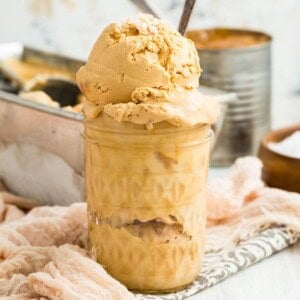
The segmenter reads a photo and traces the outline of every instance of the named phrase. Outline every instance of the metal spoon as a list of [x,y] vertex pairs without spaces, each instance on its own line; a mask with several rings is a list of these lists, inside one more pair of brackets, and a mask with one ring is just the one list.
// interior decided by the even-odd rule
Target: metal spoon
[[161,13],[158,9],[155,8],[151,5],[145,0],[131,0],[132,3],[140,10],[145,13],[150,14],[159,19],[163,19],[163,17]]
[[51,98],[60,103],[61,107],[70,105],[73,106],[77,104],[77,99],[80,91],[75,81],[66,78],[62,76],[54,75],[38,75],[30,80],[26,82],[26,83],[23,87],[23,91],[27,92],[32,91],[43,91],[48,94]]
[[[184,9],[181,16],[179,25],[178,30],[182,35],[184,35],[186,31],[187,26],[196,0],[186,0],[185,2]],[[161,12],[157,9],[152,6],[145,0],[131,0],[132,3],[140,10],[145,13],[151,14],[156,17],[156,18],[161,19],[163,18]]]
[[186,30],[189,22],[192,11],[195,4],[196,0],[186,0],[185,2],[184,9],[181,16],[179,25],[178,27],[178,31],[183,35],[185,35]]

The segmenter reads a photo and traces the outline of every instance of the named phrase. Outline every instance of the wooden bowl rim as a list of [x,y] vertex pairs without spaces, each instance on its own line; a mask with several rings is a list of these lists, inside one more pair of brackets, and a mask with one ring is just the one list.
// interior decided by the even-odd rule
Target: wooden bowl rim
[[267,146],[271,142],[279,142],[283,140],[285,138],[289,136],[294,132],[296,131],[300,131],[300,124],[295,124],[297,125],[294,125],[274,130],[266,134],[263,138],[261,144],[265,151],[269,152],[281,159],[284,159],[292,163],[295,163],[300,164],[300,159],[281,154],[272,150],[272,149]]

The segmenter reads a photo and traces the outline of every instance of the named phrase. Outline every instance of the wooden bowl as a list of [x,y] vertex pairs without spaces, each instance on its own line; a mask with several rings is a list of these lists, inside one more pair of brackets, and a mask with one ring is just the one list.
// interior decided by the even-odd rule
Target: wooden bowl
[[265,135],[261,143],[259,151],[259,156],[263,163],[263,174],[262,172],[263,179],[268,186],[275,187],[286,190],[300,193],[300,159],[289,157],[275,152],[268,147],[268,142],[279,142],[290,135],[294,132],[300,130],[300,124],[297,125],[273,131]]

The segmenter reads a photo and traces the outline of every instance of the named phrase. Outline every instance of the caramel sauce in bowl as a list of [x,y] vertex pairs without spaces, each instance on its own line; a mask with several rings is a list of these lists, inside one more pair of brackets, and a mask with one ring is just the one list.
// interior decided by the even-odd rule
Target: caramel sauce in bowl
[[271,41],[271,37],[266,34],[254,31],[236,29],[220,28],[215,28],[213,29],[195,30],[191,30],[187,32],[186,37],[192,40],[195,44],[198,49],[234,49],[247,47],[260,45]]

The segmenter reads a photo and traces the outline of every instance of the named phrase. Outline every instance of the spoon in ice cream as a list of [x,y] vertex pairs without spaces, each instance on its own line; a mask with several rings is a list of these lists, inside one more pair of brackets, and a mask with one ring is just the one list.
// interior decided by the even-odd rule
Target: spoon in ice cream
[[161,12],[156,8],[152,5],[150,4],[145,0],[131,0],[132,3],[141,11],[145,13],[153,15],[154,17],[158,19],[162,19],[164,18]]
[[[180,20],[178,31],[183,35],[185,34],[194,5],[196,1],[197,0],[186,0],[185,3],[184,7]],[[162,19],[162,15],[160,11],[151,5],[145,0],[131,0],[132,3],[139,9],[143,12],[149,14],[150,14],[159,19]]]
[[184,37],[190,18],[191,14],[195,4],[196,0],[186,0],[185,3],[184,7],[180,20],[178,28],[178,30]]
[[61,106],[69,106],[69,105],[73,106],[77,104],[77,98],[80,93],[80,91],[78,87],[74,81],[64,77],[65,76],[53,75],[49,75],[46,74],[42,75],[38,75],[24,84],[22,90],[24,92],[43,91],[53,99],[60,103]]

